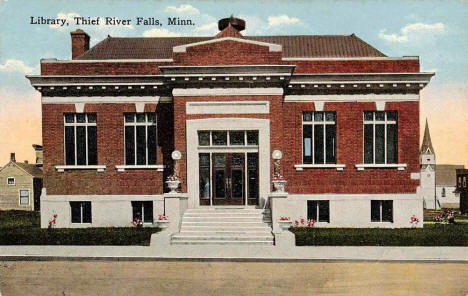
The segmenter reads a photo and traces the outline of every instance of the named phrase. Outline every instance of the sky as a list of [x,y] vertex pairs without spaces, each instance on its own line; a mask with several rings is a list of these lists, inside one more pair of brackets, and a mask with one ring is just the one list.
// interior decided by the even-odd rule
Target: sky
[[[40,58],[71,59],[70,31],[80,27],[91,36],[91,47],[109,35],[117,37],[182,36],[212,36],[217,33],[217,20],[232,15],[247,20],[244,35],[347,35],[353,33],[390,57],[420,56],[421,71],[433,71],[437,74],[421,93],[421,137],[427,117],[438,164],[468,164],[468,0],[426,1],[363,1],[252,1],[156,1],[90,0],[70,1],[48,0],[0,0],[0,165],[4,165],[9,159],[10,152],[15,152],[18,161],[35,159],[32,144],[41,144],[41,121],[40,94],[31,87],[24,75],[39,74]],[[36,23],[39,18],[66,18],[69,25],[31,24],[31,16]],[[193,20],[194,26],[167,26],[168,17]],[[163,26],[136,25],[136,17],[160,19]],[[76,25],[74,17],[94,18],[100,17],[100,25]],[[130,19],[130,25],[104,25],[104,17],[110,17],[120,21]]]

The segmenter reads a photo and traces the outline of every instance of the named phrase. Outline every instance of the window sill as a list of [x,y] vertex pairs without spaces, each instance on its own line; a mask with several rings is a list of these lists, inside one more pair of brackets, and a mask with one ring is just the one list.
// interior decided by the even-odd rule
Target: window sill
[[56,165],[55,167],[58,172],[63,172],[66,170],[96,170],[99,172],[103,172],[106,168],[106,166],[104,165]]
[[294,165],[294,167],[296,170],[297,171],[303,171],[303,169],[335,169],[338,171],[343,171],[346,166],[345,164],[297,164],[299,165]]
[[395,168],[400,171],[402,171],[406,170],[407,164],[356,164],[355,166],[357,169],[359,171],[367,169],[384,168]]
[[164,165],[116,165],[115,168],[116,168],[118,172],[124,172],[127,170],[157,170],[158,172],[162,172],[164,169]]

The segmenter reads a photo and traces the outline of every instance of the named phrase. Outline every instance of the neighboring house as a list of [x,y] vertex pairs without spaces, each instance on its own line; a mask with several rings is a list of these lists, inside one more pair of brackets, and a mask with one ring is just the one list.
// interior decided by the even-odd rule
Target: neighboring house
[[41,169],[34,164],[30,164],[26,161],[22,162],[16,162],[15,153],[11,153],[10,160],[0,171],[0,210],[15,210],[40,211],[40,198],[43,181],[43,174]]
[[[147,223],[154,223],[158,214],[166,213],[178,232],[180,218],[182,229],[202,233],[201,229],[271,229],[261,221],[251,222],[266,208],[271,208],[274,228],[279,216],[318,220],[316,227],[410,227],[410,216],[423,217],[423,201],[417,190],[420,184],[419,141],[419,94],[435,73],[420,72],[419,57],[388,57],[353,34],[330,36],[243,36],[244,21],[232,18],[220,21],[218,35],[210,37],[119,38],[109,37],[89,49],[89,36],[82,30],[71,32],[72,60],[41,59],[41,75],[28,77],[33,87],[42,94],[42,115],[44,158],[44,185],[41,215],[43,228],[54,214],[58,214],[57,227],[129,226],[135,216]],[[286,193],[271,190],[275,166],[287,180]],[[167,194],[165,179],[175,172],[181,182],[179,193]],[[274,158],[281,158],[281,164],[274,166]],[[171,155],[180,161],[174,167]],[[228,213],[215,212],[221,207]]]
[[464,165],[456,165],[436,164],[436,160],[435,151],[432,145],[428,124],[426,119],[425,130],[420,152],[421,156],[421,189],[420,191],[424,199],[424,207],[430,209],[450,208],[455,209],[459,208],[460,204],[459,196],[455,193],[456,185],[456,173],[457,169],[463,169]]
[[457,169],[456,172],[457,181],[457,185],[455,193],[459,196],[460,202],[460,211],[463,213],[468,213],[468,184],[467,186],[468,180],[468,169]]

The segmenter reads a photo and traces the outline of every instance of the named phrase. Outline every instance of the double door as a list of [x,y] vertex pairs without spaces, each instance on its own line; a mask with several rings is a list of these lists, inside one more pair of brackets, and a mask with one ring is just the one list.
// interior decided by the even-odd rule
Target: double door
[[202,153],[200,156],[200,205],[235,205],[258,204],[258,153]]
[[213,168],[212,166],[213,189],[213,205],[241,205],[245,203],[245,153],[213,153],[212,158]]

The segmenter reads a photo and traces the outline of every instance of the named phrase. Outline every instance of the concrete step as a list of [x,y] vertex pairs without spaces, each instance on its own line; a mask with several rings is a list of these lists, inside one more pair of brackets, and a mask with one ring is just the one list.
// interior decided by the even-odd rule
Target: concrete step
[[244,235],[240,236],[236,235],[202,235],[204,236],[185,234],[177,234],[172,237],[172,241],[188,240],[191,241],[226,241],[224,240],[233,241],[273,241],[273,235]]
[[187,231],[208,232],[224,232],[222,231],[231,232],[271,232],[272,228],[267,225],[263,224],[260,226],[249,227],[239,226],[232,226],[228,225],[222,226],[211,225],[207,226],[190,226],[185,225],[181,228],[181,232]]
[[207,240],[203,241],[197,240],[175,240],[171,242],[171,244],[176,245],[273,245],[273,241],[250,241],[220,240]]
[[248,213],[242,212],[214,212],[206,213],[190,212],[189,212],[184,213],[183,217],[246,217],[259,218],[263,218],[264,214],[260,213],[252,213],[246,212]]
[[224,227],[228,226],[237,227],[260,227],[271,226],[267,223],[265,223],[261,221],[253,221],[255,222],[247,221],[189,221],[183,220],[181,226],[183,228],[187,226],[198,227],[206,226],[217,227]]
[[250,231],[228,230],[202,230],[198,229],[196,230],[181,230],[180,233],[182,235],[204,236],[217,235],[246,236],[267,236],[272,235],[271,230],[257,231]]
[[191,214],[195,213],[197,214],[208,213],[206,214],[213,213],[236,213],[255,214],[267,214],[271,213],[269,211],[265,212],[265,211],[260,209],[248,210],[235,210],[229,209],[213,210],[209,210],[187,209],[184,214]]
[[184,215],[182,221],[185,222],[198,222],[196,221],[205,222],[261,222],[263,221],[263,217],[230,217],[208,216],[197,216],[193,217],[187,216]]

